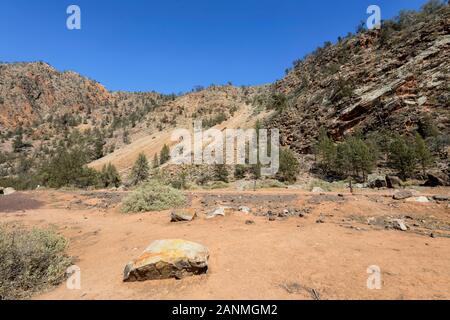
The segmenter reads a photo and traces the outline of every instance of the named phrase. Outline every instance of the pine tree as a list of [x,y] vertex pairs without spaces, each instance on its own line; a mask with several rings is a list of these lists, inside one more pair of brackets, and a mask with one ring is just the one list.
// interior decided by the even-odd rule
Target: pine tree
[[120,176],[115,166],[110,163],[107,164],[109,165],[104,165],[101,172],[101,180],[103,187],[112,187],[110,186],[118,187],[120,186],[121,180]]
[[415,145],[403,137],[398,135],[393,138],[393,140],[390,145],[389,159],[392,167],[398,170],[401,178],[405,179],[411,176],[414,172],[416,168],[417,164],[417,160],[415,152]]
[[337,149],[333,141],[329,138],[327,133],[325,129],[321,127],[319,134],[318,141],[314,148],[315,153],[318,161],[324,173],[327,174],[331,172],[334,169],[336,160],[337,153]]
[[415,153],[418,161],[421,167],[423,175],[427,174],[426,173],[426,169],[433,163],[433,157],[426,143],[419,133],[416,133],[415,140]]
[[146,157],[142,152],[141,154],[139,154],[138,158],[134,164],[131,172],[130,179],[132,184],[136,185],[146,180],[149,176],[149,170],[150,170],[147,158]]
[[162,165],[170,160],[170,150],[169,148],[165,143],[160,153],[160,164]]

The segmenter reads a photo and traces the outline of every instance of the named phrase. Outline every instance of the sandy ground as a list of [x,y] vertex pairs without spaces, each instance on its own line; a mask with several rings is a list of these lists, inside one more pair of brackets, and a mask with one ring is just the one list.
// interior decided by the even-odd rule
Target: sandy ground
[[[235,194],[227,191],[201,191],[190,193],[191,206],[199,209],[200,215],[198,219],[188,223],[169,223],[169,211],[131,215],[120,214],[118,194],[75,192],[38,191],[20,195],[41,201],[38,205],[0,213],[0,223],[19,223],[29,226],[53,226],[70,240],[69,254],[75,257],[76,263],[81,269],[81,290],[68,290],[64,284],[34,298],[44,299],[318,299],[450,299],[450,210],[447,202],[419,204],[393,200],[389,194],[377,193],[339,196],[332,194],[321,196],[290,190],[271,190]],[[177,280],[164,280],[129,283],[122,283],[122,272],[127,262],[136,257],[154,240],[180,238],[205,244],[210,249],[209,274]],[[206,220],[202,213],[230,199],[237,205],[247,205],[262,214],[261,199],[267,199],[275,211],[283,207],[303,209],[308,208],[309,213],[303,218],[297,216],[269,221],[267,216],[255,216],[236,212],[225,217]],[[372,264],[381,268],[382,289],[369,291],[366,284],[368,276],[367,269]],[[382,221],[396,217],[403,217],[411,229],[405,232],[385,228]],[[448,194],[448,188],[432,192]],[[245,224],[250,219],[254,224]]]

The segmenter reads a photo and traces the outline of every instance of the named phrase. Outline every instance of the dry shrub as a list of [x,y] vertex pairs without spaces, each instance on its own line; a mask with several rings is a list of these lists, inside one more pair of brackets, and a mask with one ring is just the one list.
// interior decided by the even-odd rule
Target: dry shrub
[[186,199],[183,193],[179,190],[155,180],[148,181],[140,186],[128,196],[125,199],[122,206],[122,211],[125,213],[132,213],[152,211],[159,211],[182,206],[186,204]]
[[23,299],[29,298],[32,294],[37,293],[59,284],[65,279],[66,269],[70,266],[72,261],[66,254],[67,240],[50,229],[45,230],[41,229],[26,230],[20,227],[16,227],[0,225],[0,300]]

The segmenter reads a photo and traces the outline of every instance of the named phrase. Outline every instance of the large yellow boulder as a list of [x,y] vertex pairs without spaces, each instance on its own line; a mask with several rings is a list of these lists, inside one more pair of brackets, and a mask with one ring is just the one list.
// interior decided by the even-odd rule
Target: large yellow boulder
[[208,268],[209,251],[206,247],[200,244],[184,240],[176,239],[160,240],[155,241],[136,259],[127,264],[124,270],[124,276],[123,281],[127,282],[174,278],[180,279],[186,276],[201,274],[207,272]]

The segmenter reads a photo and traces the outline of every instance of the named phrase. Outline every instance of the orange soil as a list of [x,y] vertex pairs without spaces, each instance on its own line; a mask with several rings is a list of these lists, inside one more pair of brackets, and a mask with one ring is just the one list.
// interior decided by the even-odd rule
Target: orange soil
[[[274,221],[237,212],[226,217],[207,220],[201,214],[198,219],[188,223],[170,223],[169,212],[149,213],[130,215],[121,214],[118,207],[109,209],[87,208],[81,209],[67,208],[69,202],[82,197],[78,192],[40,191],[29,193],[30,197],[44,201],[46,205],[41,208],[11,213],[0,213],[0,222],[19,222],[29,226],[41,226],[55,225],[62,234],[70,239],[69,254],[76,257],[76,263],[81,269],[81,290],[68,290],[64,284],[35,298],[40,299],[312,299],[311,292],[303,289],[285,290],[294,284],[316,290],[322,299],[450,299],[450,238],[444,237],[433,238],[415,233],[377,228],[349,219],[351,215],[366,217],[407,214],[414,217],[430,216],[448,226],[450,219],[448,204],[424,204],[397,202],[393,205],[390,198],[380,196],[380,202],[371,201],[365,196],[348,196],[345,203],[325,202],[313,206],[312,213],[303,218],[295,217]],[[127,262],[136,257],[155,239],[180,238],[205,244],[210,249],[209,274],[189,278],[127,283],[122,283],[122,272]],[[367,268],[372,265],[380,266],[382,274],[382,290],[367,290]],[[206,194],[227,194],[221,191],[208,192],[194,192],[193,207],[199,207],[201,198]],[[305,199],[312,196],[298,191],[298,207],[306,206]],[[265,192],[273,194],[293,193],[293,191],[278,190]],[[325,224],[315,223],[320,214],[325,217]],[[255,224],[247,225],[246,220],[253,220]],[[260,191],[246,194],[264,194]]]

